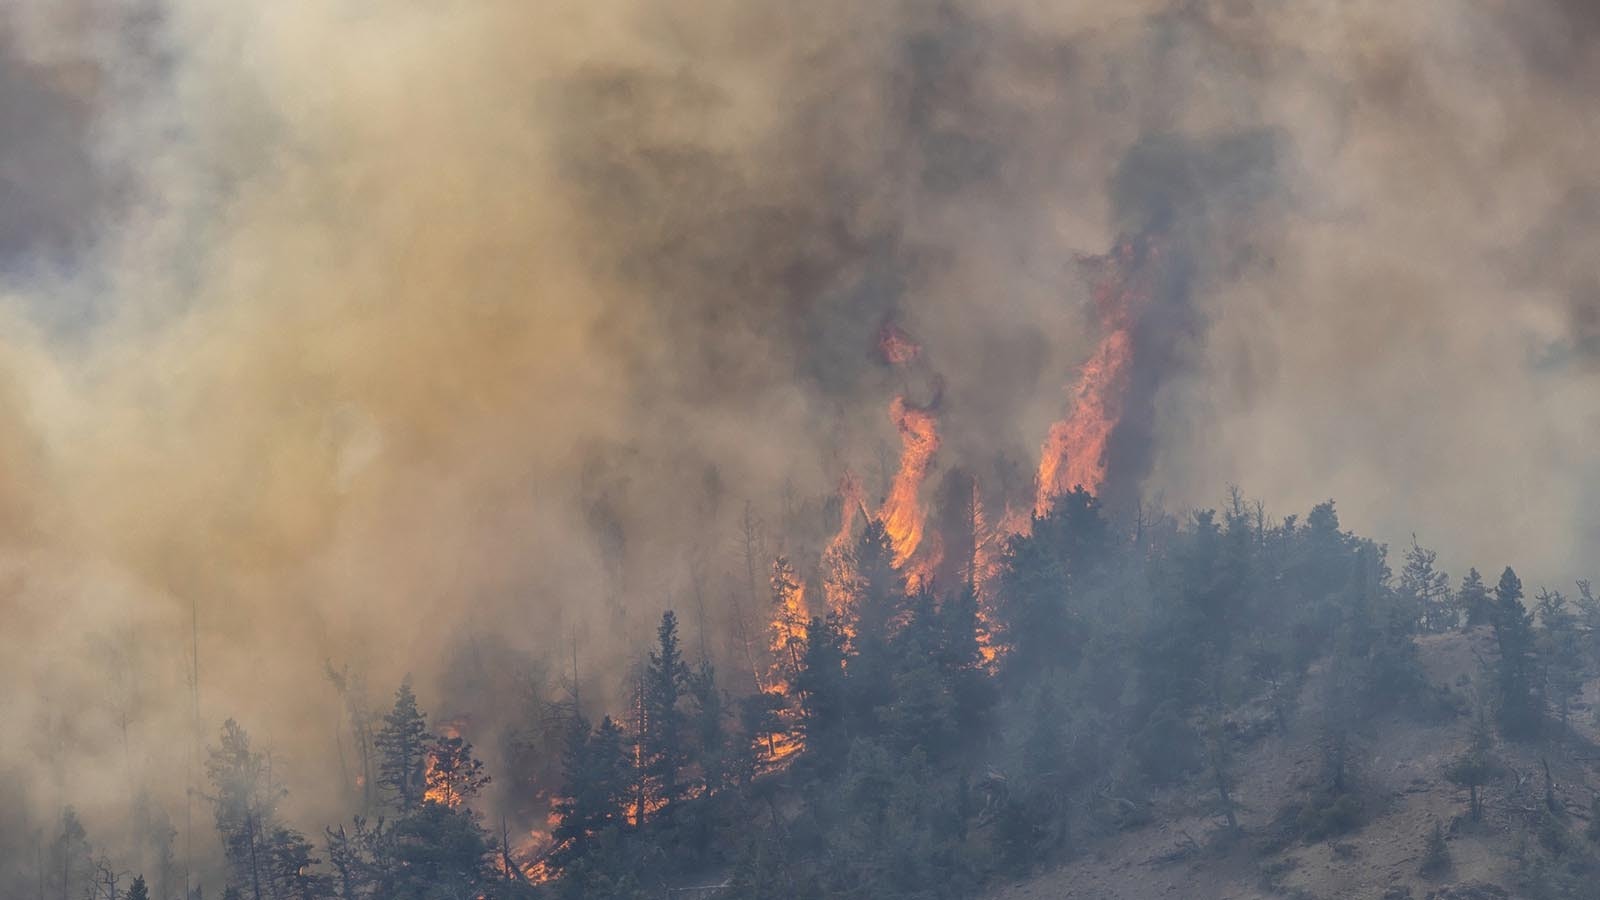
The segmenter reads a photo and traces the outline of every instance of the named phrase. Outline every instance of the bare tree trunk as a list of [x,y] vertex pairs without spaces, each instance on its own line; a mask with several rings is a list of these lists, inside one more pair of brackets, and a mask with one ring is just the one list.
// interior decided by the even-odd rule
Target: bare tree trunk
[[253,814],[247,814],[246,819],[246,825],[247,839],[249,844],[251,873],[254,900],[262,900],[262,896],[257,849],[255,819]]

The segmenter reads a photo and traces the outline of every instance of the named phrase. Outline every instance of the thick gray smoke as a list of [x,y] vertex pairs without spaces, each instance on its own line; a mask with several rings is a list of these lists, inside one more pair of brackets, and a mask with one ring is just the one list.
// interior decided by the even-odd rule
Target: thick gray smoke
[[[504,658],[560,672],[576,641],[585,675],[607,694],[663,606],[682,611],[691,646],[741,667],[740,617],[756,622],[742,524],[753,521],[755,580],[772,552],[813,555],[839,514],[829,495],[848,470],[879,500],[899,452],[889,401],[937,395],[943,445],[924,497],[955,467],[1026,506],[1040,444],[1099,333],[1078,257],[1106,252],[1120,235],[1165,228],[1183,255],[1183,317],[1152,321],[1162,350],[1136,371],[1140,425],[1115,446],[1168,508],[1215,503],[1231,481],[1281,515],[1335,496],[1347,525],[1398,542],[1414,530],[1455,566],[1516,564],[1539,582],[1580,574],[1599,531],[1593,446],[1600,414],[1600,159],[1593,151],[1600,20],[1584,0],[1327,4],[1305,0],[1082,2],[555,2],[16,0],[0,8],[0,293],[0,564],[5,574],[0,755],[41,817],[68,801],[107,821],[146,786],[178,815],[192,740],[191,625],[197,622],[202,730],[233,714],[274,748],[308,822],[344,813],[330,768],[343,715],[323,661],[362,672],[377,702],[409,670],[433,712],[484,718],[516,701],[490,671]],[[922,343],[917,367],[887,367],[874,346],[886,319]]]

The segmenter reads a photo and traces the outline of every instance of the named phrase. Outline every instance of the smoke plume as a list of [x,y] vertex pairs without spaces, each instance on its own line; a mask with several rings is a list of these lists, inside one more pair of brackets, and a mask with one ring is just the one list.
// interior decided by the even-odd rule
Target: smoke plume
[[[196,720],[207,735],[232,714],[275,750],[308,820],[342,816],[328,770],[344,715],[324,662],[362,672],[377,704],[409,670],[428,708],[480,726],[515,701],[504,659],[556,679],[577,649],[580,680],[610,698],[661,608],[679,609],[691,647],[747,672],[740,622],[777,552],[811,568],[842,519],[835,487],[853,476],[872,510],[892,488],[901,441],[889,412],[937,402],[938,452],[922,500],[952,471],[976,484],[991,515],[1031,507],[1040,448],[1101,336],[1091,260],[1131,240],[1161,253],[1149,306],[1138,318],[1122,418],[1108,442],[1109,497],[1176,508],[1216,503],[1230,482],[1283,515],[1335,496],[1346,524],[1397,542],[1415,531],[1457,569],[1514,562],[1553,584],[1579,574],[1599,531],[1593,446],[1600,417],[1600,166],[1591,110],[1600,81],[1600,19],[1583,0],[1323,4],[1256,0],[1095,2],[547,2],[22,0],[0,15],[0,555],[7,626],[0,640],[0,757],[41,818],[64,802],[110,817],[142,787],[181,808]],[[921,348],[901,366],[884,361],[886,328]]]

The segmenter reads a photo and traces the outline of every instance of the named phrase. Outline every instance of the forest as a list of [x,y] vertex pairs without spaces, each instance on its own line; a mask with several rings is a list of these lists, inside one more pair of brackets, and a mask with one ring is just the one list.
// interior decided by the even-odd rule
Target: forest
[[0,900],[1593,900],[1600,877],[1600,599],[1591,583],[1600,538],[1600,254],[1600,4],[1593,0],[807,0],[0,0]]
[[[227,883],[192,887],[199,898],[645,898],[686,895],[767,898],[931,898],[975,896],[985,884],[1065,860],[1097,837],[1150,823],[1154,794],[1179,791],[1204,808],[1218,842],[1321,841],[1360,830],[1366,821],[1364,737],[1384,715],[1471,722],[1472,743],[1441,775],[1471,792],[1464,816],[1479,819],[1481,787],[1497,779],[1497,746],[1575,742],[1571,713],[1582,686],[1600,667],[1600,601],[1584,581],[1571,594],[1526,587],[1511,566],[1487,578],[1474,568],[1454,582],[1415,541],[1391,564],[1389,548],[1341,529],[1333,502],[1275,521],[1233,491],[1226,506],[1114,527],[1092,494],[1077,488],[1011,538],[988,569],[970,555],[958,583],[909,586],[882,521],[871,519],[825,574],[838,605],[804,619],[796,599],[805,587],[787,558],[773,559],[759,689],[687,649],[678,616],[664,612],[652,650],[626,678],[634,693],[627,708],[605,709],[582,696],[575,678],[533,704],[522,728],[508,735],[471,735],[430,719],[408,680],[397,686],[391,706],[370,712],[352,706],[348,734],[363,774],[359,811],[314,833],[298,829],[277,811],[289,791],[244,723],[229,720],[206,741],[204,802],[226,860]],[[106,859],[69,808],[43,838],[36,871],[13,886],[16,896],[128,900],[182,895],[172,827],[145,811],[142,837],[157,864],[135,872]],[[1309,789],[1286,794],[1270,829],[1242,830],[1232,794],[1241,750],[1307,716],[1319,737],[1320,773]],[[1520,863],[1533,897],[1579,897],[1600,866],[1600,798],[1588,827],[1550,805],[1525,824],[1539,840]],[[1430,684],[1417,660],[1419,637],[1464,630],[1493,636],[1480,671],[1461,685]],[[548,802],[549,834],[522,846],[478,802],[494,781]],[[490,773],[476,755],[472,738],[512,742],[515,766]]]

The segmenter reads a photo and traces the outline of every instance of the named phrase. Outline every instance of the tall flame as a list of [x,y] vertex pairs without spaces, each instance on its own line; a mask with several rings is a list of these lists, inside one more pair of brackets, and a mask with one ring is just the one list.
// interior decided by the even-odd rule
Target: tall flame
[[[437,761],[432,752],[425,753],[424,790],[424,799],[454,808],[460,805],[462,801],[459,795],[454,794],[436,778]],[[464,719],[457,719],[442,723],[437,726],[438,737],[449,739],[461,737]]]
[[892,483],[890,491],[879,513],[893,545],[895,566],[904,566],[922,543],[925,527],[925,512],[920,503],[919,495],[935,454],[940,445],[936,420],[931,412],[908,404],[903,396],[897,396],[891,405],[890,414],[900,434],[902,446],[899,468]]
[[878,335],[878,347],[881,355],[885,362],[891,365],[902,365],[910,363],[921,354],[921,346],[891,320],[886,319],[880,327]]
[[770,581],[772,602],[771,641],[769,647],[774,659],[768,678],[773,690],[786,695],[795,674],[799,671],[806,641],[810,615],[805,598],[805,585],[799,581],[794,568],[785,557],[779,557],[774,563]]
[[864,515],[863,488],[859,478],[847,472],[840,481],[839,492],[841,504],[840,527],[823,553],[824,593],[830,611],[837,614],[845,611],[849,603],[850,587],[855,577],[850,550],[856,517],[859,512]]
[[1133,361],[1133,327],[1139,306],[1148,299],[1149,289],[1138,270],[1140,248],[1131,240],[1122,240],[1111,254],[1084,260],[1098,272],[1093,294],[1105,332],[1094,352],[1081,369],[1071,394],[1071,408],[1066,418],[1053,424],[1043,445],[1037,479],[1034,513],[1040,517],[1049,513],[1056,497],[1077,487],[1098,493],[1107,475],[1107,446],[1121,414]]

